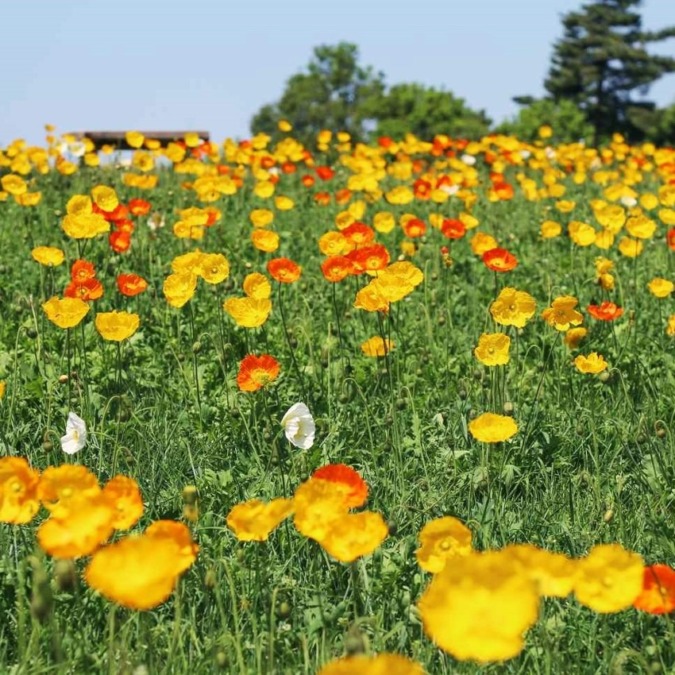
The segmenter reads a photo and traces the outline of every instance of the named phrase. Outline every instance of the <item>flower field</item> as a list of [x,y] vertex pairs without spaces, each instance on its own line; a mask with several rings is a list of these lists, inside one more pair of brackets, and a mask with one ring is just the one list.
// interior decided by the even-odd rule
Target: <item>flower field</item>
[[126,134],[132,153],[49,132],[42,148],[15,141],[0,151],[0,612],[0,671],[16,673],[277,673],[364,674],[673,672],[675,589],[675,149],[628,145],[618,134],[606,148],[555,144],[555,130],[544,126],[534,144],[495,134],[474,143],[442,136],[365,144],[325,130],[305,148],[283,122],[276,144],[264,133],[244,142],[206,142],[191,134],[165,147],[135,131]]

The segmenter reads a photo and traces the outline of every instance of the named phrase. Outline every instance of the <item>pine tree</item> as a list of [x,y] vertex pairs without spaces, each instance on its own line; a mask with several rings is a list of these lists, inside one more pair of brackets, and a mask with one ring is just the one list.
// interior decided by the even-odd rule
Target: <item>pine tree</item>
[[643,30],[641,16],[635,9],[640,5],[640,0],[596,0],[563,17],[564,35],[554,46],[551,68],[544,85],[552,99],[574,101],[586,115],[594,130],[594,144],[618,131],[631,140],[641,140],[655,117],[653,102],[631,98],[634,92],[646,95],[651,84],[665,74],[675,72],[675,58],[651,54],[647,50],[647,44],[675,36],[675,26],[654,33]]

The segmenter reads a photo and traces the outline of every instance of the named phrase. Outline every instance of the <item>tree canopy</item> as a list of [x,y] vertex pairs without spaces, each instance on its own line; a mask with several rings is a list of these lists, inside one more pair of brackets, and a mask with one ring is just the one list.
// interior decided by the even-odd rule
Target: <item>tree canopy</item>
[[648,53],[647,45],[675,35],[675,26],[655,32],[643,31],[641,16],[635,9],[640,5],[640,0],[597,0],[563,16],[564,36],[556,43],[545,87],[554,101],[573,101],[585,114],[594,131],[594,143],[614,132],[620,132],[632,140],[640,140],[653,122],[654,102],[634,99],[633,93],[646,94],[651,84],[665,74],[675,72],[675,58]]

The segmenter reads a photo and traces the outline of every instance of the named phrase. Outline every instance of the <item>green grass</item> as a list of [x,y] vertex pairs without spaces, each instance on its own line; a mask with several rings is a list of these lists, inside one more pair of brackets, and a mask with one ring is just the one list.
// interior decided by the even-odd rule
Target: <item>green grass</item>
[[[54,563],[37,550],[33,533],[45,512],[30,526],[0,525],[0,671],[28,673],[131,672],[142,664],[151,673],[311,673],[362,640],[369,650],[403,652],[422,662],[430,673],[614,673],[675,672],[673,619],[626,611],[613,615],[597,615],[571,599],[543,601],[540,618],[519,658],[486,668],[455,661],[435,648],[423,632],[415,604],[431,578],[415,564],[416,536],[425,521],[452,514],[470,525],[478,549],[494,548],[523,541],[580,557],[595,543],[618,541],[650,562],[675,562],[674,342],[664,331],[674,301],[653,299],[645,286],[653,276],[668,276],[673,258],[659,235],[635,261],[607,252],[616,265],[617,301],[627,310],[614,329],[586,317],[590,332],[580,351],[602,353],[611,366],[607,381],[576,372],[560,336],[538,317],[555,295],[576,294],[582,308],[602,296],[593,276],[597,249],[573,249],[567,237],[541,243],[538,226],[545,218],[568,220],[551,210],[554,200],[527,202],[518,191],[512,202],[491,204],[482,196],[474,210],[481,227],[518,255],[519,267],[496,280],[471,251],[467,239],[452,245],[453,267],[444,267],[439,252],[443,237],[431,228],[412,260],[425,272],[425,281],[382,322],[396,344],[388,363],[363,357],[358,345],[381,330],[376,316],[352,308],[357,281],[349,278],[335,290],[346,354],[340,354],[331,289],[321,276],[317,237],[333,228],[338,206],[316,207],[296,176],[283,177],[279,190],[296,198],[296,209],[276,215],[281,251],[304,266],[300,282],[274,291],[272,315],[261,331],[240,330],[220,308],[224,298],[240,294],[245,273],[263,270],[268,257],[250,245],[248,211],[269,205],[246,189],[217,203],[224,216],[198,246],[228,256],[232,273],[221,289],[200,284],[196,295],[182,311],[167,306],[160,289],[174,255],[195,247],[172,236],[173,209],[198,204],[195,194],[180,188],[181,177],[162,170],[158,189],[141,195],[120,185],[119,173],[106,169],[82,170],[69,179],[53,172],[36,180],[44,200],[34,209],[0,202],[0,375],[8,389],[0,405],[0,453],[25,456],[39,469],[66,461],[59,444],[70,409],[84,417],[91,433],[87,447],[74,459],[95,471],[102,483],[119,472],[138,480],[147,507],[138,529],[159,518],[181,519],[183,486],[196,485],[201,515],[193,530],[201,552],[172,598],[158,609],[140,614],[113,606],[78,582],[74,588],[54,591],[53,608],[40,622],[29,610],[39,593],[34,569],[52,578]],[[67,284],[68,266],[45,272],[29,256],[33,245],[62,245],[72,263],[78,251],[58,227],[67,199],[100,183],[116,186],[122,199],[142,195],[167,217],[167,225],[155,239],[141,220],[128,255],[113,255],[103,236],[87,246],[83,256],[95,263],[106,290],[95,311],[124,308],[141,314],[141,331],[123,346],[120,383],[115,346],[100,340],[90,314],[71,336],[73,355],[71,397],[59,377],[68,371],[65,333],[48,322],[39,304]],[[286,522],[263,544],[239,544],[224,523],[231,506],[248,498],[269,499],[296,487],[319,465],[339,461],[359,469],[371,488],[368,507],[385,515],[392,533],[380,549],[351,568],[334,561]],[[538,300],[537,315],[515,339],[502,387],[491,387],[491,374],[471,353],[481,333],[492,329],[488,308],[498,284],[526,290]],[[521,429],[512,441],[484,450],[466,431],[471,416],[508,403]],[[282,376],[269,390],[255,394],[238,393],[235,378],[239,361],[247,352],[269,352],[282,362]],[[301,399],[308,404],[318,424],[316,445],[305,453],[289,447],[278,424],[287,408]],[[460,209],[452,199],[442,206],[420,201],[398,208],[379,202],[368,207],[366,223],[377,210],[456,215]],[[150,292],[133,299],[121,298],[114,286],[115,273],[139,272],[151,282]],[[588,203],[602,190],[590,181],[578,186],[569,181],[567,197],[579,202],[572,217],[594,223]],[[281,292],[291,344],[301,372],[296,374],[279,316]],[[396,256],[404,233],[398,230],[377,237]],[[198,375],[201,407],[197,405],[195,371]],[[656,188],[649,176],[640,191]]]

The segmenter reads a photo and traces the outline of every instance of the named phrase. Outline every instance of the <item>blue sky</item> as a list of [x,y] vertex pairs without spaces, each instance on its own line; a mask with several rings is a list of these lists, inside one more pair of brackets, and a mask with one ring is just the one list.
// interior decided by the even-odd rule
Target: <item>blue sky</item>
[[[499,121],[518,110],[510,97],[520,94],[541,95],[553,43],[561,34],[560,15],[581,5],[579,0],[339,0],[0,0],[0,24],[3,28],[3,63],[0,69],[0,144],[19,136],[36,143],[42,139],[44,122],[55,123],[60,131],[144,129],[148,130],[207,129],[214,139],[247,136],[250,118],[262,104],[278,99],[286,79],[307,64],[314,46],[347,40],[359,44],[362,62],[384,72],[388,83],[415,81],[448,89]],[[645,0],[642,10],[645,27],[655,29],[675,24],[675,0]],[[675,101],[675,74],[653,86],[651,96],[662,106]],[[654,47],[654,51],[675,55],[674,39]]]

